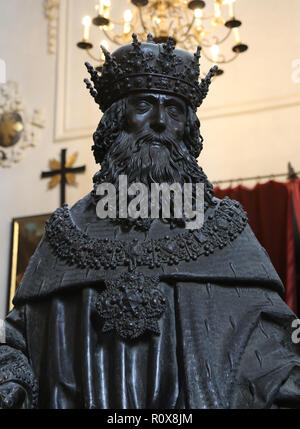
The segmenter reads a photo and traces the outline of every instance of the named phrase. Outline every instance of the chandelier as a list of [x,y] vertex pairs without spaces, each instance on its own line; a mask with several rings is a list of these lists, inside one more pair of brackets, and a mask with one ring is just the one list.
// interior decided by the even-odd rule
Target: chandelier
[[[177,47],[193,52],[200,44],[203,56],[210,62],[219,66],[217,73],[219,75],[223,73],[222,65],[231,62],[249,48],[241,40],[239,30],[242,22],[235,17],[234,9],[236,0],[211,0],[211,11],[204,0],[128,0],[132,7],[125,10],[121,20],[114,20],[111,16],[111,0],[97,0],[95,6],[97,15],[92,20],[90,16],[85,16],[82,21],[83,29],[83,38],[77,45],[80,49],[84,49],[91,58],[97,62],[97,70],[101,71],[104,61],[104,55],[96,56],[91,52],[93,45],[90,39],[90,29],[92,24],[102,31],[105,38],[100,44],[109,50],[109,42],[118,45],[130,43],[132,33],[137,33],[139,40],[146,40],[147,34],[151,33],[155,42],[164,43],[170,35],[175,39]],[[231,43],[228,55],[220,50],[227,47]]]

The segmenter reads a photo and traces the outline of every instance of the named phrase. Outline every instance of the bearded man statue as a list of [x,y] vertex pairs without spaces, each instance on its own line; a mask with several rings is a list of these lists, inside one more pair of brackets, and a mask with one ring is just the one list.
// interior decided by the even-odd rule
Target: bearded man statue
[[[215,67],[199,82],[200,49],[193,55],[175,48],[172,38],[164,44],[154,44],[151,35],[141,44],[133,34],[133,42],[118,49],[112,55],[104,49],[105,61],[101,75],[87,63],[92,82],[85,80],[90,92],[104,114],[94,135],[93,152],[102,169],[94,176],[94,190],[71,208],[66,205],[56,210],[46,225],[46,232],[30,262],[14,300],[14,310],[6,317],[6,342],[0,345],[0,400],[2,408],[192,409],[199,408],[290,408],[299,406],[300,391],[299,350],[293,336],[294,315],[282,300],[283,286],[265,251],[258,242],[247,222],[247,217],[240,204],[227,198],[220,200],[215,198],[212,186],[196,161],[203,147],[196,112],[207,94]],[[203,184],[203,223],[200,228],[187,229],[188,217],[176,215],[176,200],[172,192],[169,217],[164,216],[162,198],[158,199],[158,216],[124,216],[124,205],[117,204],[115,217],[98,218],[97,209],[99,204],[109,212],[111,208],[106,194],[99,191],[102,184],[113,184],[117,200],[121,202],[120,177],[126,177],[129,187],[138,183],[148,189],[157,184],[191,184],[192,207],[197,203],[196,185]],[[151,193],[136,203],[137,212],[154,206]],[[129,193],[126,209],[135,199]]]

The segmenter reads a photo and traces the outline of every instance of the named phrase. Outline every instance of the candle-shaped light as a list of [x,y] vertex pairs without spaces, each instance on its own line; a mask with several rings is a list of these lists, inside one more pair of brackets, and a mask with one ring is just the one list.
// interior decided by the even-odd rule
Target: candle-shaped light
[[102,0],[103,2],[103,16],[107,19],[109,19],[110,9],[111,5],[111,1],[109,0]]
[[237,44],[241,43],[240,35],[239,33],[239,29],[237,28],[235,28],[233,29],[235,38]]
[[221,11],[220,4],[217,2],[215,2],[214,5],[214,17],[211,22],[212,22],[212,25],[217,26],[222,25],[224,24],[224,20],[221,15]]
[[129,9],[128,9],[124,11],[124,21],[126,22],[130,22],[132,20],[133,16],[133,14],[131,10]]
[[195,21],[194,24],[197,31],[200,31],[202,28],[202,23],[203,11],[200,9],[195,9],[194,12]]
[[123,14],[124,22],[124,28],[123,30],[125,34],[129,33],[131,30],[131,21],[133,17],[133,14],[131,10],[129,9],[128,9],[124,11],[124,16]]
[[235,0],[223,0],[223,5],[226,5],[227,3],[229,10],[229,17],[232,18],[234,17],[234,6]]
[[200,9],[195,9],[194,11],[194,15],[196,19],[201,19],[203,16],[203,11]]
[[101,16],[103,16],[103,0],[99,0],[98,9],[98,14]]
[[220,18],[221,14],[220,4],[219,3],[215,3],[214,6],[214,14],[216,18]]
[[214,63],[217,63],[217,61],[219,53],[219,46],[217,45],[212,45],[210,49],[211,51],[212,59]]
[[82,24],[84,28],[83,35],[83,39],[86,43],[87,42],[89,41],[89,37],[91,22],[91,18],[89,16],[85,16],[82,20]]
[[102,46],[107,50],[109,50],[109,45],[107,40],[105,39],[101,41],[101,46]]

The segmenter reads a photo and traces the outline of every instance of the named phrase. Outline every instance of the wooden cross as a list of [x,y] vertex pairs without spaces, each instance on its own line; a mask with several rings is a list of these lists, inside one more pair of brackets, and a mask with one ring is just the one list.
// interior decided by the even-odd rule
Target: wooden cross
[[49,188],[54,188],[59,182],[61,191],[60,194],[60,199],[61,207],[65,202],[65,190],[66,184],[76,184],[75,177],[75,173],[81,173],[85,171],[86,167],[84,166],[73,168],[72,166],[76,159],[78,154],[76,153],[66,161],[66,149],[61,149],[61,161],[51,160],[50,163],[51,171],[47,172],[42,172],[41,178],[52,178],[49,184]]

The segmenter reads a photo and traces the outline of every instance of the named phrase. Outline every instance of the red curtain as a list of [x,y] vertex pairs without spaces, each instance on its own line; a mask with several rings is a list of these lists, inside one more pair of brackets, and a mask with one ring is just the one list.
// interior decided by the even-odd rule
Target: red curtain
[[215,196],[219,198],[223,198],[227,196],[240,202],[248,213],[249,223],[262,246],[266,249],[277,272],[284,284],[286,289],[285,300],[292,310],[297,314],[299,309],[298,300],[300,297],[300,287],[299,283],[299,293],[297,293],[297,285],[298,281],[297,268],[296,260],[297,252],[295,247],[299,237],[300,225],[300,179],[294,179],[287,183],[281,183],[274,181],[270,181],[264,184],[258,184],[253,188],[248,188],[242,185],[232,188],[222,189],[215,187]]

